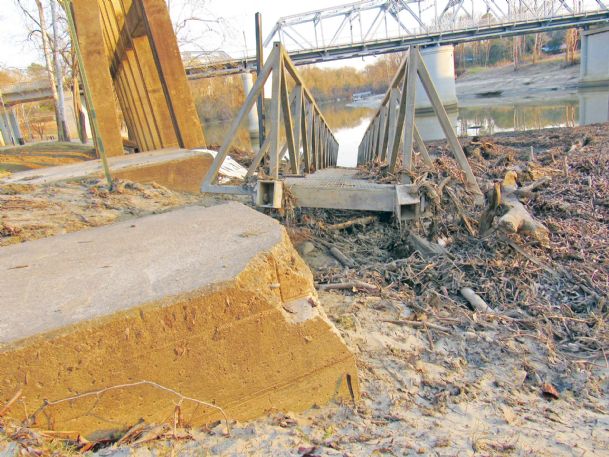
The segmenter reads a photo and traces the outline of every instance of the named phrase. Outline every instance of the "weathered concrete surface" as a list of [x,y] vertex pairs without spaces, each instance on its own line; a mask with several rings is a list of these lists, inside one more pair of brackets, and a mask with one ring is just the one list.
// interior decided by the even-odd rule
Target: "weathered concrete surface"
[[206,175],[213,162],[213,158],[210,154],[200,153],[190,155],[187,157],[178,157],[172,160],[167,160],[161,163],[155,163],[130,167],[115,171],[112,176],[116,178],[142,183],[150,183],[154,182],[175,191],[194,193],[200,193],[200,186],[202,177]]
[[[312,275],[277,222],[242,205],[234,203],[209,208],[190,207],[173,212],[0,249],[0,404],[22,389],[27,411],[34,412],[47,399],[52,401],[113,386],[147,380],[175,389],[184,395],[223,407],[232,419],[249,419],[274,409],[301,410],[337,397],[350,398],[348,378],[355,396],[359,395],[355,360],[315,300]],[[79,431],[88,435],[100,430],[125,429],[142,418],[148,422],[163,422],[173,415],[177,397],[149,386],[140,386],[109,391],[97,397],[89,397],[51,406],[37,416],[37,427]],[[195,425],[221,417],[217,411],[184,401],[181,414],[186,422]],[[23,406],[10,410],[15,418],[23,419]]]
[[[207,172],[213,162],[213,156],[204,150],[168,149],[108,158],[111,173],[114,178],[126,179],[142,183],[148,183],[155,182],[172,190],[199,193],[202,178]],[[21,172],[15,173],[6,178],[0,180],[0,185],[4,183],[47,184],[70,179],[78,179],[89,176],[103,176],[100,159],[80,163]]]

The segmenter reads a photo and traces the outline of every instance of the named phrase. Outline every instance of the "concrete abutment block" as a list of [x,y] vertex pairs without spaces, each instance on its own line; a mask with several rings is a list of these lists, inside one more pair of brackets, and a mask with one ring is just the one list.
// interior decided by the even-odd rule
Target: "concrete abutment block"
[[[195,207],[0,249],[0,312],[0,404],[9,399],[21,388],[27,412],[35,412],[46,400],[75,399],[49,406],[37,415],[34,426],[46,429],[78,431],[88,436],[102,431],[126,429],[141,418],[150,423],[160,423],[172,418],[179,398],[152,385],[127,386],[145,380],[170,388],[183,395],[219,406],[233,419],[246,420],[274,410],[301,410],[339,398],[359,397],[358,377],[354,358],[317,302],[311,272],[294,250],[284,229],[275,221],[240,204],[232,203],[208,208]],[[186,400],[180,403],[184,422],[196,426],[222,417],[218,410]],[[24,406],[9,411],[15,419],[24,420]],[[102,391],[100,395],[80,396],[85,393]]]

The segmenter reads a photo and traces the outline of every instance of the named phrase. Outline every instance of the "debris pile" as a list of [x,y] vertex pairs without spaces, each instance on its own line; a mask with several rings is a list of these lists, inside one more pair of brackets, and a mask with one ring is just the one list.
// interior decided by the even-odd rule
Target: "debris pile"
[[[557,130],[474,139],[464,144],[475,172],[488,191],[487,208],[476,207],[473,196],[467,194],[459,168],[439,144],[435,144],[437,172],[424,171],[413,179],[420,182],[436,208],[433,217],[399,231],[389,224],[381,223],[354,229],[362,219],[347,219],[353,215],[322,212],[306,212],[299,221],[315,245],[327,246],[341,264],[317,270],[317,279],[322,284],[345,283],[364,291],[376,290],[382,296],[391,296],[406,300],[432,315],[435,309],[429,303],[441,303],[453,310],[493,311],[492,320],[500,320],[506,329],[515,332],[533,332],[548,342],[548,349],[553,353],[583,359],[604,359],[609,348],[609,329],[606,324],[609,313],[609,225],[609,205],[606,198],[609,188],[609,155],[606,149],[609,139],[607,127],[590,127],[577,130]],[[377,165],[360,175],[376,176],[383,169]]]

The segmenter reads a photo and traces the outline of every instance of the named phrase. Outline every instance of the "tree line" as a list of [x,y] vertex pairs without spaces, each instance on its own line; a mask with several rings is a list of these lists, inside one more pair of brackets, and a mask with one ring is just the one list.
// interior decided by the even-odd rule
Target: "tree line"
[[[455,47],[454,55],[456,72],[459,76],[474,67],[488,67],[513,63],[515,71],[524,63],[535,63],[549,54],[565,53],[565,65],[575,64],[575,50],[578,44],[577,29],[572,29],[517,37],[492,39],[460,44]],[[403,58],[403,53],[393,53],[380,56],[361,70],[353,67],[323,68],[313,65],[299,67],[302,78],[318,102],[350,101],[355,93],[362,92],[385,93]],[[243,86],[240,76],[231,76],[197,80],[190,82],[199,114],[203,122],[210,122],[232,118],[244,102]]]

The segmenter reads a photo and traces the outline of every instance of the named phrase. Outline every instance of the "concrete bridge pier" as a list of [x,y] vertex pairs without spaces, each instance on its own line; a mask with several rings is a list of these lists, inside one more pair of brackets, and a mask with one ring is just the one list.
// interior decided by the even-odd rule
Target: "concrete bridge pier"
[[[457,110],[458,102],[456,92],[454,57],[454,47],[451,45],[423,48],[421,54],[448,115],[453,125],[457,125]],[[417,127],[425,141],[436,140],[444,138],[443,131],[436,117],[429,99],[421,82],[417,79],[416,100],[415,105]]]
[[12,136],[10,128],[10,124],[7,113],[6,111],[0,108],[0,146],[10,145],[13,143]]
[[[423,48],[421,54],[444,106],[447,110],[457,108],[457,102],[454,60],[454,48],[451,44],[444,46],[439,46]],[[431,103],[425,92],[423,85],[417,80],[416,110],[421,111],[433,109]]]
[[609,91],[607,88],[591,87],[578,89],[579,107],[579,125],[587,125],[595,123],[600,123],[609,122]]
[[13,145],[24,144],[24,142],[16,115],[13,107],[7,107],[0,110],[0,132],[3,138],[3,143],[6,145],[15,144]]
[[585,87],[609,85],[609,26],[593,26],[588,29],[581,32],[581,42],[580,86]]
[[[248,127],[249,135],[252,147],[255,152],[259,151],[260,145],[259,122],[257,107],[255,107],[248,113]],[[253,78],[252,73],[246,72],[242,74],[243,85],[244,89],[245,97],[250,93],[253,87]]]

